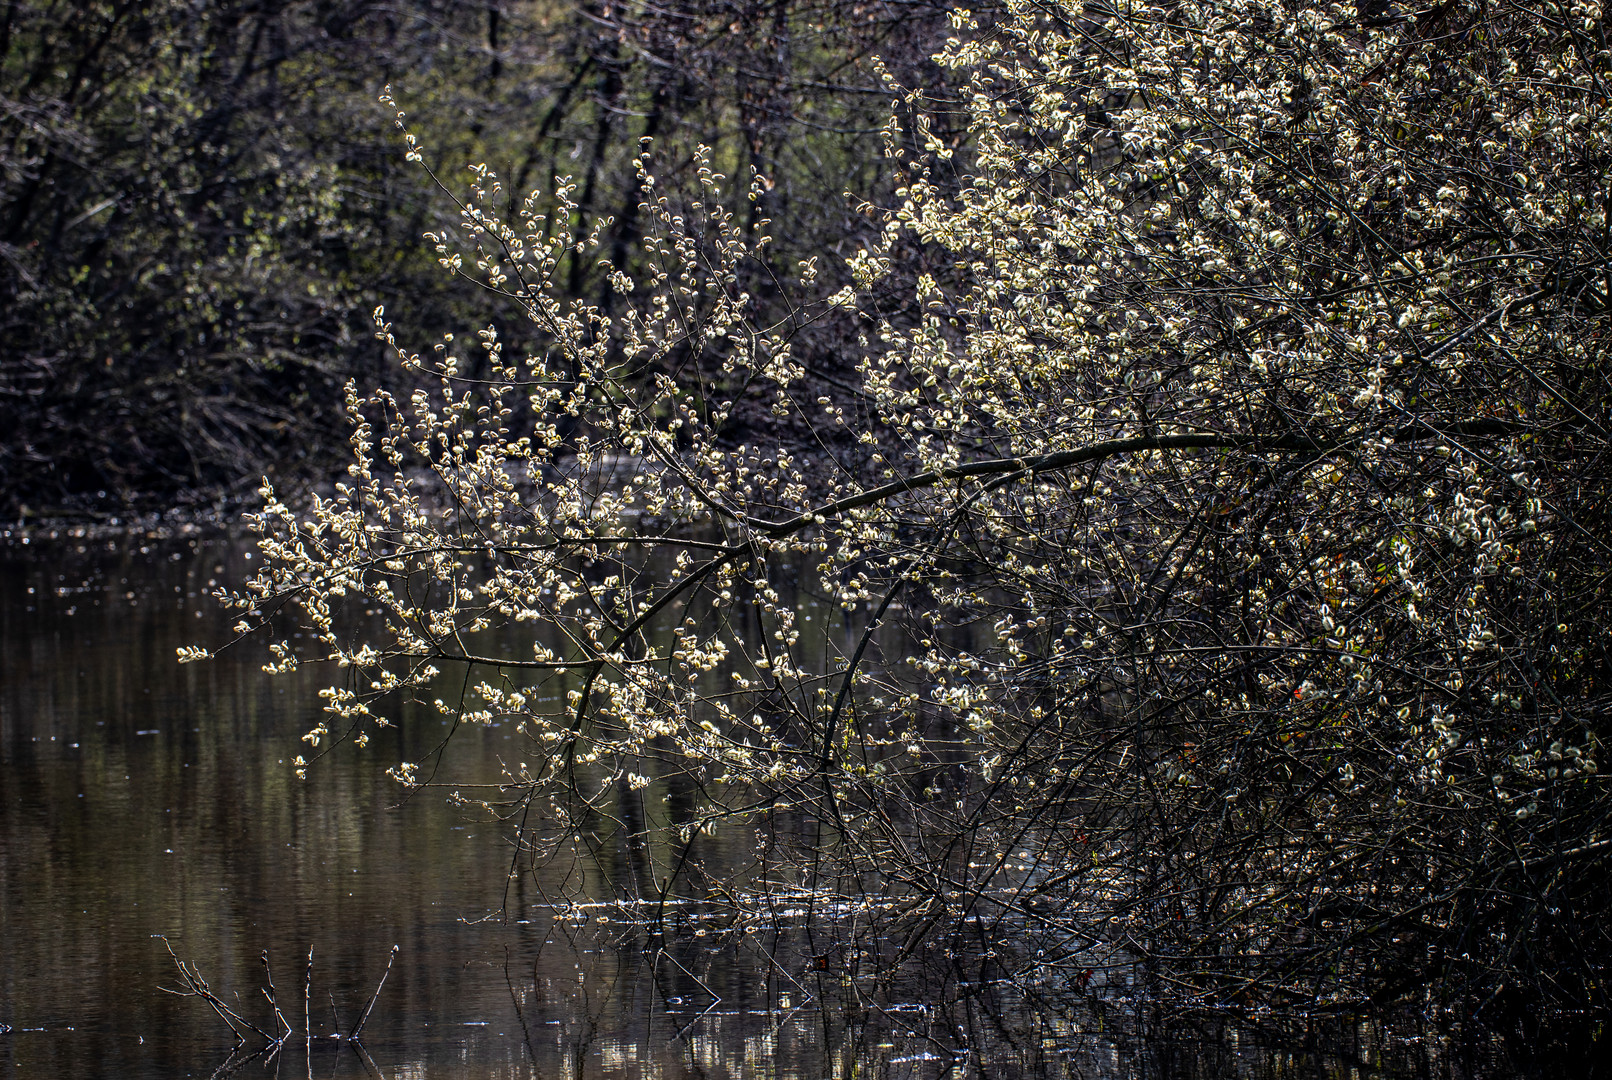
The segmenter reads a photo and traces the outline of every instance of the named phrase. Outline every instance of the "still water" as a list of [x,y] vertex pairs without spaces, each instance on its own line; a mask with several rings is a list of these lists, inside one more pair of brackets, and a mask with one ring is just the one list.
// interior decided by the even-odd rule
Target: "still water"
[[[176,645],[228,640],[227,618],[206,595],[211,584],[241,575],[249,548],[220,539],[106,540],[40,537],[4,548],[0,563],[0,1025],[0,1076],[205,1076],[226,1062],[233,1039],[204,1003],[163,992],[182,986],[163,941],[198,968],[220,997],[265,1029],[271,1027],[261,953],[268,951],[282,1009],[301,1030],[307,953],[313,949],[310,1009],[315,1035],[351,1030],[396,946],[399,954],[364,1031],[364,1045],[385,1076],[512,1076],[588,1073],[657,1073],[691,1052],[666,1042],[708,1002],[678,991],[688,975],[647,969],[637,956],[541,916],[515,894],[516,919],[499,917],[510,853],[501,832],[427,792],[405,803],[382,771],[387,761],[422,758],[442,733],[431,721],[403,723],[395,744],[325,760],[300,783],[286,762],[319,709],[318,679],[266,678],[257,650],[241,649],[204,664],[176,665]],[[453,764],[459,780],[493,780],[511,735],[495,728],[458,733]],[[346,1047],[314,1045],[314,1072],[362,1075],[367,1065]],[[722,987],[724,1014],[755,1007],[741,988]],[[303,1073],[300,1033],[281,1068]],[[712,1035],[728,1018],[714,1014],[703,1022]]]
[[[1097,1012],[992,999],[959,971],[873,999],[797,932],[713,940],[696,930],[669,937],[662,951],[593,918],[546,907],[543,880],[510,879],[507,835],[429,790],[403,802],[384,765],[425,759],[444,734],[438,717],[418,711],[363,753],[346,748],[298,781],[288,763],[319,710],[320,676],[266,678],[258,648],[228,650],[210,662],[177,666],[176,646],[227,641],[229,621],[207,595],[216,583],[242,579],[252,555],[244,542],[203,534],[98,538],[66,534],[0,538],[0,1077],[167,1077],[224,1075],[440,1077],[840,1077],[1250,1075],[1449,1075],[1436,1047],[1382,1028],[1333,1027],[1327,1047],[1255,1047],[1233,1036],[1206,1047],[1166,1037],[1138,1043]],[[269,982],[295,1034],[273,1058],[233,1055],[230,1029],[199,999],[170,993],[184,987],[167,947],[198,970],[221,1000],[261,1028],[273,1029]],[[456,734],[450,769],[454,783],[495,782],[514,733],[494,726]],[[361,1052],[331,1034],[351,1031],[373,995]],[[394,945],[396,961],[376,995]]]

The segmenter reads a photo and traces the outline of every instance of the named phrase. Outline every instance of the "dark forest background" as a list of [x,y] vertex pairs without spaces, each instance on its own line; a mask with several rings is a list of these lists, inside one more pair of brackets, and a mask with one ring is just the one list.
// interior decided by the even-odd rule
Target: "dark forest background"
[[[383,303],[400,337],[420,342],[494,323],[518,349],[523,318],[443,271],[420,234],[455,223],[456,207],[404,153],[392,113],[376,100],[388,84],[425,148],[425,161],[453,189],[470,163],[486,162],[514,199],[569,175],[579,204],[567,223],[580,236],[608,215],[610,256],[631,261],[640,195],[631,163],[643,136],[654,136],[658,170],[672,184],[701,143],[732,176],[758,169],[772,186],[747,212],[772,219],[774,265],[791,272],[800,257],[848,255],[874,225],[846,194],[877,198],[886,179],[879,132],[890,107],[875,55],[909,86],[942,84],[928,58],[948,32],[942,3],[677,0],[665,5],[553,0],[4,0],[0,13],[0,520],[191,508],[247,494],[266,473],[286,485],[318,478],[344,443],[340,386],[350,377],[367,386],[399,379],[373,336],[372,309]],[[809,366],[828,379],[852,357],[829,332],[801,344]],[[563,277],[572,295],[609,302],[604,283],[581,262]]]

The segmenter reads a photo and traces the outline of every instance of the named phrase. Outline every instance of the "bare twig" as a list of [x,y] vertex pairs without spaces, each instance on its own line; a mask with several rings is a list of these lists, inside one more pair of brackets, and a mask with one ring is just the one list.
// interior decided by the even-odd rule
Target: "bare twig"
[[264,950],[260,955],[264,967],[267,986],[262,992],[270,1004],[276,1021],[279,1026],[283,1031],[277,1035],[274,1041],[278,1044],[295,1031],[285,1018],[277,1002],[277,992],[274,985],[268,951]]
[[308,1080],[312,1080],[312,1065],[310,1001],[311,979],[314,951],[311,945],[308,952],[304,983],[304,1017],[305,1045]]
[[365,1026],[376,1001],[386,981],[399,950],[398,946],[394,944],[389,955],[387,967],[364,1009],[356,1025],[347,1037],[348,1041],[356,1041]]
[[278,1040],[231,1008],[214,993],[195,965],[186,963],[175,954],[166,936],[158,935],[180,973],[187,987],[185,991],[164,990],[181,997],[190,996],[202,998],[229,1026],[237,1041],[237,1047],[245,1044],[246,1039],[242,1029],[248,1029],[258,1034],[270,1045],[275,1044]]

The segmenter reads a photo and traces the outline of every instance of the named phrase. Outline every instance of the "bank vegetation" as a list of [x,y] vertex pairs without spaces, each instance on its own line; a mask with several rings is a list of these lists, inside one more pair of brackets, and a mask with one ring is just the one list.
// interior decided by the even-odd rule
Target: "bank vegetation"
[[[348,384],[351,466],[332,496],[298,511],[267,485],[254,522],[265,559],[236,596],[243,630],[270,632],[273,670],[327,662],[337,673],[299,768],[332,751],[364,753],[400,693],[434,701],[452,724],[515,723],[528,742],[488,803],[518,830],[522,867],[639,842],[652,860],[626,897],[663,913],[679,897],[725,906],[736,929],[785,902],[855,905],[911,955],[968,940],[1067,990],[1151,984],[1181,1008],[1364,1008],[1414,997],[1487,1022],[1605,1009],[1607,833],[1608,453],[1608,40],[1599,4],[1454,0],[1436,5],[1225,0],[1182,5],[1014,3],[988,20],[955,10],[936,89],[889,72],[882,141],[894,188],[853,208],[877,227],[848,258],[802,250],[782,268],[763,212],[777,182],[758,162],[698,151],[682,184],[661,179],[662,144],[633,145],[641,255],[619,256],[608,218],[576,233],[582,187],[573,175],[529,194],[492,166],[440,176],[459,201],[457,222],[433,231],[441,266],[485,286],[489,316],[451,336],[419,340],[384,309],[373,329],[422,385],[406,395]],[[769,838],[742,880],[701,875],[709,835],[742,827]],[[581,251],[611,293],[579,297],[567,282]],[[378,761],[408,786],[432,779],[436,761]],[[823,379],[812,343],[842,342],[842,373]],[[398,112],[413,152],[430,165],[438,148]],[[380,612],[359,634],[343,611]]]

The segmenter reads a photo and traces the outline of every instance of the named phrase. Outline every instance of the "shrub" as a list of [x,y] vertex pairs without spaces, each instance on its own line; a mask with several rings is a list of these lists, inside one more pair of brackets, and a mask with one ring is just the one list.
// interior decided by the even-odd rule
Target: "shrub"
[[[1607,785],[1597,770],[1606,720],[1608,146],[1605,23],[1596,4],[1442,4],[1013,4],[985,31],[964,11],[941,60],[967,87],[957,103],[896,86],[886,145],[903,178],[880,242],[850,258],[844,288],[817,283],[826,258],[759,298],[752,266],[767,238],[737,215],[766,188],[760,175],[730,185],[707,161],[687,194],[662,192],[642,155],[645,270],[615,273],[617,313],[559,298],[554,273],[575,243],[538,213],[502,219],[496,177],[479,167],[462,211],[466,251],[440,237],[439,257],[520,305],[545,342],[527,355],[507,356],[493,327],[472,343],[483,379],[451,338],[423,359],[376,321],[403,364],[438,380],[408,401],[348,389],[354,456],[348,481],[301,516],[264,489],[263,568],[234,602],[256,614],[296,606],[316,645],[274,644],[277,670],[320,659],[348,668],[309,743],[366,742],[396,690],[433,696],[448,667],[465,696],[437,704],[456,723],[516,721],[534,746],[506,778],[535,858],[567,848],[583,828],[644,828],[629,810],[652,783],[683,792],[649,900],[694,879],[701,830],[763,815],[800,815],[820,823],[737,885],[706,882],[743,914],[784,887],[866,899],[921,939],[975,916],[1081,986],[1099,957],[1151,970],[1191,1002],[1393,999],[1429,981],[1452,999],[1500,994],[1600,1008],[1608,944],[1595,893],[1607,872]],[[836,318],[860,335],[856,385],[809,380],[791,345],[806,325]],[[807,445],[732,432],[740,411],[762,409],[812,435]],[[337,609],[353,600],[386,613],[386,632],[352,637]],[[968,139],[940,138],[940,109],[962,110]],[[891,274],[916,284],[891,302]]]

